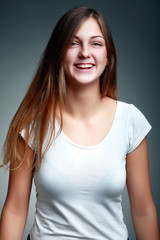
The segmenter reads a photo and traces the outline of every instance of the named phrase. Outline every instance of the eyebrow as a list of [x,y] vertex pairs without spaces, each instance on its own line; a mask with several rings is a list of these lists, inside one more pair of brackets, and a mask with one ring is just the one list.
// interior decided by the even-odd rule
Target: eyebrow
[[[97,38],[101,37],[100,38],[104,39],[104,37],[100,35],[95,35],[97,36],[91,36],[91,39]],[[81,39],[78,37],[78,36],[73,36],[73,38]]]

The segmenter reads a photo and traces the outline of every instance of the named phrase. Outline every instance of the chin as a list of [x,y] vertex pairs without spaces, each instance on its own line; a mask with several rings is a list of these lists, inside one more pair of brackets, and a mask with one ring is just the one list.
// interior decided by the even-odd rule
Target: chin
[[99,78],[98,80],[96,79],[90,79],[86,78],[86,79],[83,78],[82,80],[78,79],[77,82],[81,84],[85,84],[83,85],[88,84],[90,84],[94,82],[99,81]]

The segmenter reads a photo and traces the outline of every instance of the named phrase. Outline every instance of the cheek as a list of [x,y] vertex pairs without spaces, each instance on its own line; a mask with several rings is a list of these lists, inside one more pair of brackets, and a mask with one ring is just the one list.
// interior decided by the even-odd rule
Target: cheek
[[68,50],[65,55],[64,58],[64,63],[72,63],[74,61],[76,54],[74,51]]
[[107,55],[107,51],[105,51],[102,53],[103,59],[103,60],[105,63],[106,65]]
[[107,51],[101,51],[103,52],[98,52],[96,55],[97,61],[102,64],[105,65],[106,65],[107,55]]
[[70,59],[71,59],[68,53],[67,56],[66,54],[63,60],[65,66],[69,64],[70,63]]
[[68,71],[70,67],[72,58],[69,53],[66,53],[63,59],[63,63],[64,71],[67,72],[68,72]]

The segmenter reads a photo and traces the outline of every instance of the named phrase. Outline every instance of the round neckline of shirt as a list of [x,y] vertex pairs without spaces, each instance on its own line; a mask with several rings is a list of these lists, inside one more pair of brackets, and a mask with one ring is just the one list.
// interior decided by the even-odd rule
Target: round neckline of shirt
[[[68,142],[72,145],[78,148],[84,149],[88,149],[88,150],[97,148],[103,144],[104,142],[108,141],[110,137],[111,137],[117,123],[117,121],[119,110],[120,101],[116,100],[116,108],[113,121],[110,129],[106,136],[98,143],[97,144],[92,146],[88,146],[82,145],[75,143],[69,138],[67,136],[63,131],[64,130],[61,130],[60,135],[61,136]],[[56,119],[55,120],[55,126],[59,129],[60,127]]]

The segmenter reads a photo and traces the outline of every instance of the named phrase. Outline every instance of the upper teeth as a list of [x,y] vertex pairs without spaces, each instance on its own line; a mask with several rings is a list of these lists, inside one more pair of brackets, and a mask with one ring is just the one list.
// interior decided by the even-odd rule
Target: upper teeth
[[78,64],[77,67],[84,68],[88,68],[94,66],[91,64]]

